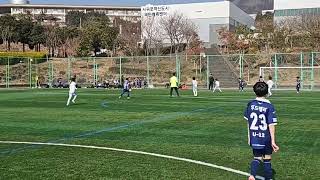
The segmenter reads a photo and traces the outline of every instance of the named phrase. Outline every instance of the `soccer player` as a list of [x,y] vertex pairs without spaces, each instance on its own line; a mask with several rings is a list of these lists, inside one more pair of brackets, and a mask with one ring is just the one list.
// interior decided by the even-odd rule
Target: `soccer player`
[[272,96],[271,88],[272,89],[274,85],[274,83],[272,80],[272,78],[273,77],[269,76],[269,80],[267,81],[268,89],[268,95],[269,97]]
[[213,90],[214,93],[217,88],[220,92],[222,92],[220,88],[220,83],[218,79],[215,79],[215,86]]
[[301,83],[300,77],[297,77],[296,84],[297,82],[296,87],[297,93],[300,93]]
[[126,78],[125,82],[124,80],[123,89],[121,95],[119,97],[120,100],[124,94],[127,93],[127,99],[130,99],[130,95],[131,89],[130,83],[128,78]]
[[244,117],[247,121],[248,125],[248,144],[252,147],[253,151],[254,158],[251,163],[251,172],[249,180],[255,180],[256,175],[261,163],[263,163],[264,168],[264,175],[266,180],[272,179],[272,175],[271,158],[272,152],[278,152],[279,148],[276,143],[275,138],[275,126],[277,122],[276,112],[274,107],[266,97],[268,93],[268,85],[264,82],[258,82],[254,85],[253,89],[256,95],[256,99],[249,102],[246,109],[244,113]]
[[209,90],[213,90],[214,82],[214,78],[212,74],[212,72],[209,77]]
[[180,96],[178,90],[178,81],[176,75],[176,73],[173,73],[173,75],[170,79],[170,87],[171,85],[170,93],[170,97],[172,97],[172,95],[173,89],[174,89],[178,97]]
[[193,93],[195,97],[198,96],[197,91],[198,82],[197,81],[195,77],[193,77],[192,84]]
[[264,82],[264,80],[262,76],[260,76],[259,79],[258,83],[259,82]]
[[[69,86],[69,97],[66,105],[69,106],[71,99],[72,99],[72,103],[75,103],[75,101],[77,97],[76,91],[77,87],[75,86],[77,86],[75,80],[75,78],[71,78],[71,82]],[[73,99],[71,98],[73,97]]]
[[245,91],[244,90],[245,83],[243,79],[240,78],[238,79],[239,83],[239,91],[241,92]]

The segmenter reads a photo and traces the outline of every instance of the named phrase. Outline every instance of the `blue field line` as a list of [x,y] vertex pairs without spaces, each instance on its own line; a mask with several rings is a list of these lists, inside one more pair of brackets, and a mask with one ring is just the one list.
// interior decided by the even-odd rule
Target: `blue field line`
[[107,108],[108,106],[108,102],[104,101],[101,103],[101,105],[102,107]]
[[[152,120],[149,119],[151,118],[139,119],[138,121],[131,123],[124,124],[113,127],[109,127],[95,131],[84,132],[84,133],[77,135],[72,135],[68,137],[64,137],[60,139],[49,141],[46,143],[60,143],[64,141],[71,140],[79,138],[91,137],[97,135],[108,132],[111,132],[116,130],[125,129],[134,126],[146,124],[148,123],[159,122],[170,120],[174,119],[180,116],[192,115],[193,114],[205,111],[216,112],[221,112],[224,110],[217,107],[211,107],[209,108],[199,109],[193,110],[189,112],[180,112],[172,113],[158,117],[152,118]],[[0,155],[10,155],[14,154],[18,152],[22,152],[28,149],[34,149],[39,148],[42,146],[40,145],[30,145],[19,148],[11,149],[3,151],[0,152]]]

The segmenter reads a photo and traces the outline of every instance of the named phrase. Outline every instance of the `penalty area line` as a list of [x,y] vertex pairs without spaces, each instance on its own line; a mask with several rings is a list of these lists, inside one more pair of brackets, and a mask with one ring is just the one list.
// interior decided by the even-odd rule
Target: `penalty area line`
[[[249,177],[250,175],[251,174],[238,170],[237,170],[230,168],[209,163],[190,159],[177,157],[168,155],[164,155],[160,154],[147,152],[132,150],[114,148],[104,147],[99,146],[83,145],[70,144],[56,143],[52,143],[32,142],[27,142],[7,141],[0,141],[0,144],[17,144],[38,145],[54,146],[67,147],[73,147],[80,148],[95,149],[112,151],[129,153],[136,154],[144,155],[162,158],[175,160],[180,161],[187,162],[200,165],[214,168],[226,171],[245,176]],[[260,176],[257,176],[256,179],[264,180],[264,178]]]

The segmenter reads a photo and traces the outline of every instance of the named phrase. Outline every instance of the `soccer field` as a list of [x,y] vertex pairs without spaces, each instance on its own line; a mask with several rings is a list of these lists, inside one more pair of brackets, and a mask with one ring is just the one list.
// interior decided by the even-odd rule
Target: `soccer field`
[[[247,144],[247,127],[246,122],[243,118],[243,113],[248,101],[255,97],[251,89],[243,94],[232,90],[213,94],[205,90],[199,91],[199,97],[193,97],[191,91],[182,91],[182,98],[169,98],[167,90],[133,90],[131,99],[118,99],[120,91],[116,90],[79,89],[77,103],[67,107],[65,106],[68,93],[67,89],[43,89],[39,90],[0,90],[0,179],[202,179],[222,179],[226,180],[245,179],[252,157],[251,149]],[[281,150],[273,156],[273,168],[275,172],[275,179],[320,179],[320,92],[304,92],[297,94],[293,91],[277,91],[270,99],[275,106],[279,121],[276,132],[277,142]],[[23,142],[33,142],[50,143],[41,145],[23,144],[10,144],[6,141]]]

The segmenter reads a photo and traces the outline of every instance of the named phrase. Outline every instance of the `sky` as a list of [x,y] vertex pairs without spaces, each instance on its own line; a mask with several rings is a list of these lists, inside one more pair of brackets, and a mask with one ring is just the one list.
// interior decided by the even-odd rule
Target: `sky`
[[[75,5],[73,4],[80,5],[110,5],[139,6],[149,4],[170,4],[183,3],[208,2],[223,1],[221,0],[31,0],[31,4],[60,4]],[[7,4],[11,1],[7,0],[0,0],[0,4]]]

